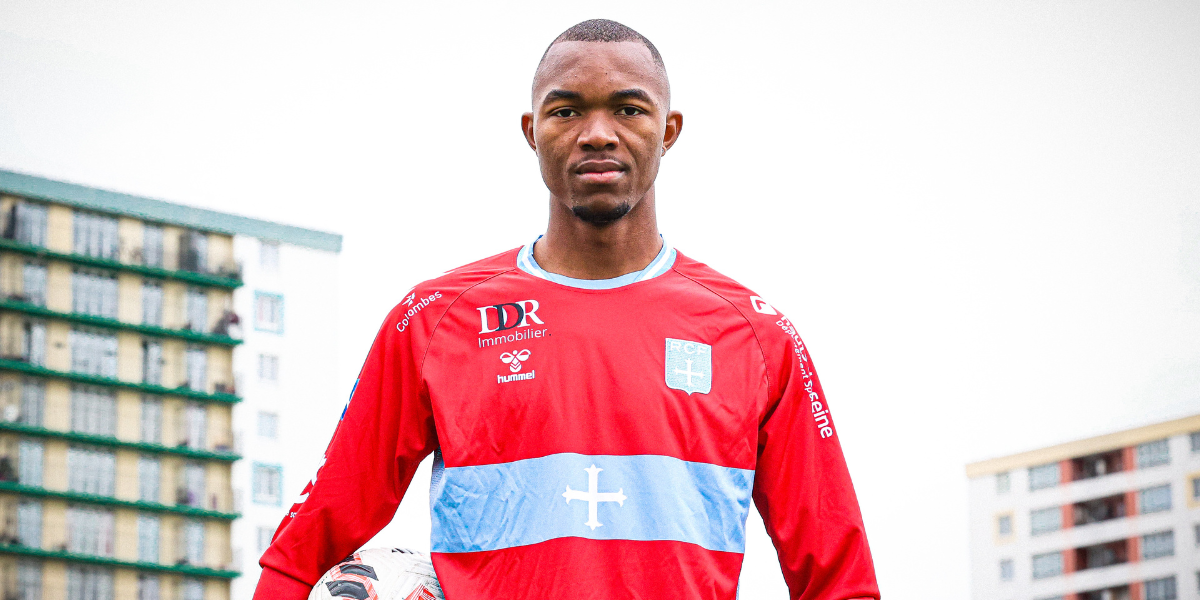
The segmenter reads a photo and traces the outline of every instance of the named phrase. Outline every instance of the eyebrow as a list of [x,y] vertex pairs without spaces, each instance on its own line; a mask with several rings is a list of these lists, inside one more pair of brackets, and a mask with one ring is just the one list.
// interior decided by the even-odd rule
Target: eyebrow
[[582,99],[582,94],[576,92],[558,89],[554,89],[547,94],[543,100],[544,103],[554,100],[577,100]]
[[649,94],[641,89],[633,88],[617,91],[610,95],[610,99],[616,100],[627,99],[633,99],[642,101],[653,105],[653,101]]

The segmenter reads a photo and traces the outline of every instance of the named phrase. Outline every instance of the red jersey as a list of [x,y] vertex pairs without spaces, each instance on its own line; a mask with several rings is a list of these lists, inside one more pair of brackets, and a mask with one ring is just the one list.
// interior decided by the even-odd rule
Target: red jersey
[[264,557],[256,600],[301,600],[327,569],[368,541],[391,520],[422,458],[436,451],[431,489],[432,559],[447,600],[734,599],[744,552],[746,518],[753,498],[775,545],[791,598],[834,600],[879,596],[872,561],[856,499],[831,416],[807,350],[790,321],[748,289],[665,246],[647,269],[607,281],[575,280],[543,271],[532,258],[531,245],[480,261],[419,285],[388,315],[372,347],[319,472],[284,519]]

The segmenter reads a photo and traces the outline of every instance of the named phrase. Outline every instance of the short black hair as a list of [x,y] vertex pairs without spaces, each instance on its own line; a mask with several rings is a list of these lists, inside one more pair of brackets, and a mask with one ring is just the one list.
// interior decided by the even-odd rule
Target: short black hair
[[665,64],[661,55],[653,43],[647,38],[635,30],[618,22],[606,19],[591,19],[579,23],[569,28],[554,39],[543,54],[542,61],[551,47],[560,42],[576,41],[585,42],[623,42],[630,41],[642,43],[648,48],[657,66],[665,72]]

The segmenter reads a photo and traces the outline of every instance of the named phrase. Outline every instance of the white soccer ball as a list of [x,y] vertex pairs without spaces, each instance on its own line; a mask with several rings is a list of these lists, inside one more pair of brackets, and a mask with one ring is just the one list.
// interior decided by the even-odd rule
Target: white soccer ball
[[308,600],[445,600],[429,557],[419,552],[403,549],[374,548],[360,550],[333,567],[322,577],[309,595]]

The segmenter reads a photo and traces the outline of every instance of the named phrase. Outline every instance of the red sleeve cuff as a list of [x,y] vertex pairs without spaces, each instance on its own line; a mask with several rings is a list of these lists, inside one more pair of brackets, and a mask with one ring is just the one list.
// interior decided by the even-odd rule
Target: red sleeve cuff
[[254,600],[307,600],[312,589],[311,585],[288,576],[269,567],[264,567],[262,571],[254,593]]

